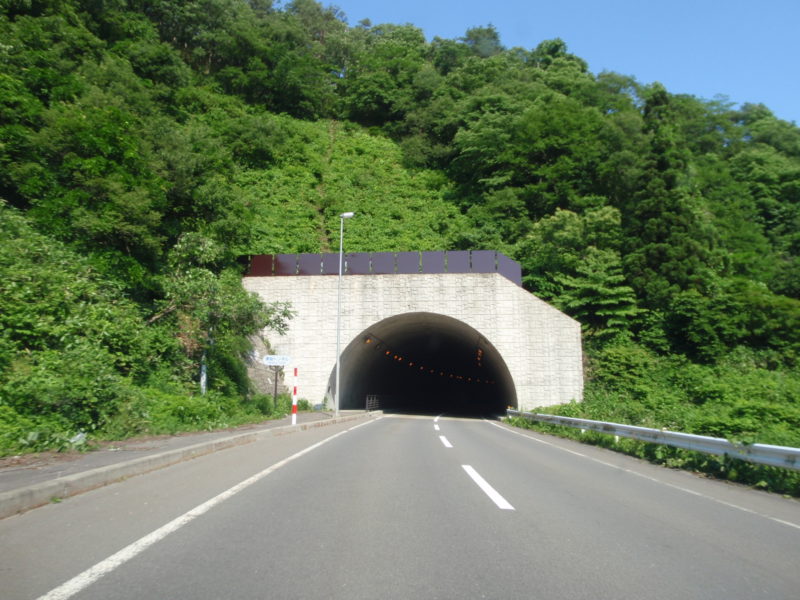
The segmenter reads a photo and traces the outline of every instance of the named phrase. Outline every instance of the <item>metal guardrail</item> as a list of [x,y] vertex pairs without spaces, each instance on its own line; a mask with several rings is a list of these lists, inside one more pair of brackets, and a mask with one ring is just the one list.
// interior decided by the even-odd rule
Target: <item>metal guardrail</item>
[[371,394],[366,396],[366,404],[365,409],[369,412],[376,411],[381,409],[381,397],[377,395]]
[[529,420],[582,429],[659,444],[710,454],[724,455],[754,463],[800,470],[800,448],[796,448],[761,444],[742,444],[734,443],[726,439],[620,424],[544,414],[522,412],[509,409],[506,415],[519,417]]

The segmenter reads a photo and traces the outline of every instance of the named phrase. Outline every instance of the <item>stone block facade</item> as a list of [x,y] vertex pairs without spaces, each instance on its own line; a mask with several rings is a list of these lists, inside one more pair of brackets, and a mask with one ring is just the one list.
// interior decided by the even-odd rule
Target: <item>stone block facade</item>
[[[408,313],[429,313],[451,317],[474,329],[494,347],[504,362],[513,383],[516,407],[521,410],[583,400],[583,362],[580,324],[497,273],[420,274],[349,275],[342,277],[341,348],[343,352],[371,327],[387,318]],[[243,281],[245,289],[257,293],[265,302],[288,301],[296,314],[286,335],[280,336],[267,331],[272,353],[290,356],[299,373],[299,396],[315,403],[322,402],[330,392],[330,383],[336,360],[336,320],[338,275],[304,276],[247,276]]]

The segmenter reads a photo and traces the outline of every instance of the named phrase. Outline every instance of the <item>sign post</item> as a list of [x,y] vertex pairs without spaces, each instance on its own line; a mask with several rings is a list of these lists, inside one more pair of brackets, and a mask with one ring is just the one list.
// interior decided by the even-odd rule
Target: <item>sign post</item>
[[273,396],[273,404],[274,410],[277,410],[277,400],[278,378],[282,367],[278,366],[272,366],[271,369],[273,373],[273,381],[274,385]]

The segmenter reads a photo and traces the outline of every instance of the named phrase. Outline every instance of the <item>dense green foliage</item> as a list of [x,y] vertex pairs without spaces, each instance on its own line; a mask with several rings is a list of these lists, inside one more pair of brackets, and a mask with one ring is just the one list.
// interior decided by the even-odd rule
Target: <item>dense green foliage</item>
[[[702,100],[611,72],[595,74],[559,40],[542,41],[535,49],[504,48],[494,27],[475,27],[458,40],[427,39],[413,25],[348,25],[342,14],[309,0],[296,0],[280,7],[267,0],[0,0],[0,226],[4,242],[0,254],[0,452],[57,444],[80,430],[128,435],[176,408],[197,415],[196,425],[219,423],[254,406],[244,367],[249,335],[269,324],[279,332],[291,314],[286,306],[265,306],[240,290],[238,256],[256,253],[322,251],[338,246],[338,213],[351,209],[360,215],[348,223],[349,250],[497,249],[521,262],[526,288],[582,321],[589,364],[586,403],[564,408],[574,414],[799,446],[800,390],[800,128],[776,118],[764,105]],[[198,370],[204,361],[212,377],[209,396],[197,395]]]
[[[797,448],[800,425],[800,379],[792,372],[767,368],[758,352],[739,347],[712,366],[695,364],[680,355],[658,355],[632,343],[608,346],[591,356],[592,377],[587,388],[584,402],[543,409],[545,413],[644,426],[725,438],[738,443],[768,443]],[[613,436],[589,432],[583,435],[577,430],[514,419],[514,424],[605,446],[672,467],[688,468],[800,497],[800,472],[761,466],[726,457],[708,455],[627,439],[615,440]]]

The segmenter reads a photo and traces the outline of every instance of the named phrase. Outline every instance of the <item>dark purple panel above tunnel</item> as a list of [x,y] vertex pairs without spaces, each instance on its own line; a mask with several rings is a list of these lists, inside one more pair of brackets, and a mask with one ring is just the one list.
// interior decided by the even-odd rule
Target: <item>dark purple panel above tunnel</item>
[[322,255],[322,273],[326,275],[338,274],[339,270],[339,254],[333,253],[326,253]]
[[521,267],[519,263],[498,252],[497,256],[498,272],[505,277],[517,285],[521,287],[522,285]]
[[297,254],[277,254],[275,262],[275,275],[297,275]]
[[445,272],[445,253],[442,251],[424,251],[422,254],[422,273],[436,274]]
[[370,274],[370,255],[366,253],[349,253],[345,255],[346,263],[346,274],[354,274],[361,275]]
[[397,266],[397,273],[404,274],[416,274],[420,272],[420,252],[400,252],[396,254]]
[[391,274],[395,273],[395,253],[383,252],[371,254],[371,270],[373,274]]
[[447,273],[466,273],[470,272],[470,257],[468,251],[449,251],[446,253],[447,261]]
[[472,271],[478,273],[491,273],[496,272],[496,251],[490,251],[482,250],[480,251],[471,251],[471,257]]
[[299,268],[298,275],[320,275],[322,271],[322,258],[320,254],[300,254],[298,260]]
[[[451,273],[486,273],[497,272],[517,285],[522,286],[521,266],[517,262],[498,252],[482,250],[480,251],[436,251],[414,252],[349,253],[345,255],[346,262],[345,273],[350,274],[390,274],[394,273],[407,274],[428,273],[432,274]],[[300,254],[256,255],[245,257],[249,263],[248,277],[282,275],[336,275],[339,271],[339,253],[311,254]]]

